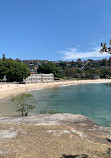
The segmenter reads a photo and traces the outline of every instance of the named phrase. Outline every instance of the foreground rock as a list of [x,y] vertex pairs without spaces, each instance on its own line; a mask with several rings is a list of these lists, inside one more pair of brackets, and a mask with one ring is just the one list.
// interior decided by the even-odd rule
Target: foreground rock
[[107,154],[111,145],[111,130],[104,127],[98,125],[89,120],[86,116],[81,115],[67,114],[56,114],[52,115],[48,114],[42,114],[42,115],[22,117],[0,118],[0,158],[41,158],[76,158],[74,157],[80,158],[78,157],[85,158],[107,158],[111,157],[111,155]]
[[85,116],[77,114],[71,114],[66,113],[62,114],[53,114],[55,115],[47,114],[43,114],[35,116],[20,117],[4,118],[0,118],[0,123],[5,124],[21,124],[34,125],[51,126],[57,125],[61,126],[65,126],[68,127],[70,132],[73,133],[77,134],[77,136],[78,136],[84,139],[84,138],[89,140],[92,141],[103,143],[105,143],[105,144],[110,142],[111,134],[111,130],[107,128],[100,126],[96,124],[90,120]]

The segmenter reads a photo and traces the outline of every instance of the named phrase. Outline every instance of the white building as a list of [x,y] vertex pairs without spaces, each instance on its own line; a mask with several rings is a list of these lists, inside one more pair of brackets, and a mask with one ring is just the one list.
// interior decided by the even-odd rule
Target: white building
[[24,82],[29,83],[41,83],[50,82],[54,82],[54,74],[31,74],[28,78],[24,79]]

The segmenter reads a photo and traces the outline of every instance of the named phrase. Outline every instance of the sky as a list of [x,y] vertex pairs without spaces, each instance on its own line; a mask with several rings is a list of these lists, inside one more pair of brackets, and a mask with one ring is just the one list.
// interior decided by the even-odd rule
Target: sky
[[100,42],[106,42],[108,46],[109,39],[111,38],[111,14],[110,16],[111,8],[111,0],[0,0],[0,57],[2,57],[2,54],[5,54],[7,58],[11,58],[16,59],[16,58],[23,59],[51,60],[55,61],[60,60],[76,60],[81,57],[83,60],[88,59],[100,59],[105,58],[111,56],[106,53],[102,54],[99,53],[100,47]]

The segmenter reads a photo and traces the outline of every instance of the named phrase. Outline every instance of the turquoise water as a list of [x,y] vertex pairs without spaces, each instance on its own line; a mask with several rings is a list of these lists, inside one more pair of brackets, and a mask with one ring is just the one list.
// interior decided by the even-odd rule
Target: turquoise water
[[61,113],[65,113],[82,114],[87,116],[92,120],[97,123],[104,126],[110,126],[111,124],[111,87],[104,84],[88,84],[84,85],[79,85],[58,87],[47,89],[39,90],[41,91],[36,90],[29,92],[34,95],[35,99],[34,104],[36,107],[34,111],[34,114],[36,114],[40,112],[40,110],[56,110],[60,112]]
[[[37,114],[42,110],[55,110],[60,112],[61,113],[65,113],[82,114],[87,116],[92,120],[98,124],[105,126],[111,126],[111,88],[110,86],[106,86],[103,82],[103,84],[93,84],[75,85],[67,86],[51,88],[47,89],[38,90],[30,91],[29,93],[33,94],[35,99],[36,100],[32,103],[37,107],[32,112],[32,114]],[[0,116],[6,116],[13,115],[17,115],[16,111],[16,107],[8,98],[4,100],[1,100],[0,103]]]

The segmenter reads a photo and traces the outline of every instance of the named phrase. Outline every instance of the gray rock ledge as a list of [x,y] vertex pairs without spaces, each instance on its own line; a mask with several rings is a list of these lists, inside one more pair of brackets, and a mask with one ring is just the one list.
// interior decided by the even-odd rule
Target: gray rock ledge
[[88,117],[82,115],[76,114],[64,113],[62,114],[42,114],[33,116],[21,117],[0,118],[0,124],[20,125],[20,124],[23,125],[23,124],[27,125],[52,126],[56,125],[63,126],[67,127],[68,129],[71,133],[76,135],[82,139],[86,139],[87,138],[88,140],[102,143],[106,144],[107,143],[111,143],[107,141],[106,138],[111,139],[111,130],[105,127],[100,126],[88,119]]
[[64,122],[61,121],[66,121],[66,122],[68,121],[74,123],[87,121],[85,120],[89,119],[85,116],[77,114],[64,113],[62,114],[41,114],[32,116],[22,117],[8,117],[10,118],[6,117],[0,118],[0,123],[16,124],[27,124],[42,125],[60,125]]

